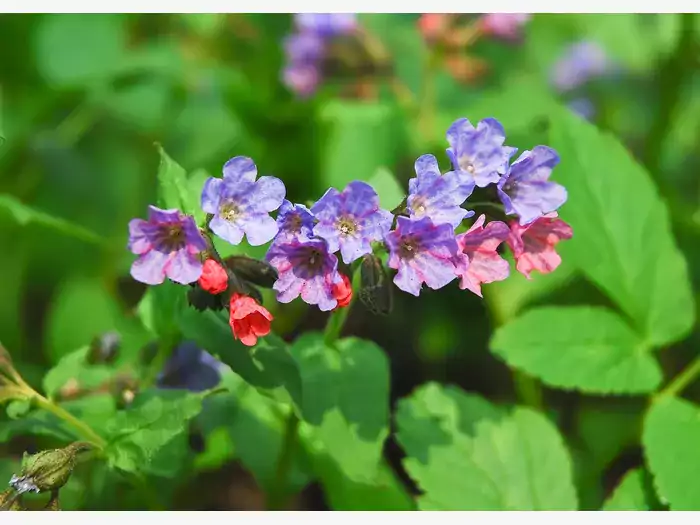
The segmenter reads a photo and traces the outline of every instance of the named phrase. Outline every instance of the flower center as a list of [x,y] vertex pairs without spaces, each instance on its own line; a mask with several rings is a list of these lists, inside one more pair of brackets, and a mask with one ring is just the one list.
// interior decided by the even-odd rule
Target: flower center
[[286,222],[287,228],[291,233],[297,233],[301,232],[302,220],[298,213],[295,213],[290,215]]
[[318,249],[310,249],[308,252],[306,266],[309,271],[314,272],[318,272],[321,268],[323,264],[324,260],[322,255]]
[[352,218],[345,216],[339,219],[336,224],[338,231],[344,236],[352,235],[358,230],[358,226]]
[[232,201],[228,201],[221,204],[219,212],[221,217],[227,221],[232,222],[236,220],[240,216],[241,212],[240,208]]
[[174,251],[180,249],[186,242],[185,232],[180,224],[166,224],[161,227],[158,236],[158,243],[164,251]]
[[400,257],[406,259],[411,259],[417,254],[419,243],[417,239],[412,237],[407,237],[402,239],[399,245],[399,249]]
[[460,160],[460,168],[473,174],[476,170],[475,164],[474,163],[471,159],[464,157]]
[[415,216],[420,217],[424,216],[426,212],[426,208],[424,199],[419,197],[414,200],[411,207]]

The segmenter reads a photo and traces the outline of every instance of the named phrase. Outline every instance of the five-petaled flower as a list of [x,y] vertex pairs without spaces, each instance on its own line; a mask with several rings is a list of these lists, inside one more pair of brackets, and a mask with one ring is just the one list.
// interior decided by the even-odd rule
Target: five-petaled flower
[[372,252],[371,242],[381,240],[391,227],[393,217],[391,212],[380,208],[379,198],[375,190],[369,184],[359,181],[353,181],[341,192],[334,188],[330,188],[310,209],[318,221],[314,228],[314,234],[326,240],[331,254],[340,250],[344,263],[348,264],[365,255]]
[[278,232],[277,222],[268,214],[281,206],[285,196],[285,187],[281,180],[270,176],[263,176],[256,180],[257,169],[251,158],[238,156],[229,160],[223,167],[223,178],[209,178],[204,185],[201,201],[202,210],[215,216],[208,225],[215,234],[234,245],[240,244],[245,234],[250,245],[256,246],[268,243]]
[[427,217],[416,219],[398,216],[396,229],[387,234],[385,239],[390,252],[388,266],[398,270],[393,282],[402,290],[419,297],[422,283],[433,289],[439,289],[453,280],[466,269],[467,259],[459,250],[452,226],[445,224],[436,225]]
[[477,186],[484,187],[499,180],[501,176],[507,172],[510,160],[517,150],[517,148],[502,145],[505,139],[505,132],[499,121],[493,118],[487,118],[480,121],[475,128],[467,118],[460,118],[451,125],[446,134],[450,147],[446,150],[455,170],[473,178]]
[[460,289],[468,289],[482,298],[481,283],[489,283],[506,279],[509,274],[509,263],[499,255],[497,251],[498,246],[507,239],[510,231],[505,223],[498,221],[489,222],[484,228],[485,215],[480,215],[470,229],[466,232],[457,236],[457,242],[461,251],[469,258],[468,268],[459,275],[461,279],[460,284]]
[[548,180],[553,169],[559,162],[559,157],[554,149],[544,146],[535,146],[532,151],[524,151],[516,161],[512,164],[508,173],[502,177],[497,186],[499,195],[507,214],[518,214],[520,225],[525,225],[548,213],[556,210],[567,200],[567,190],[559,184]]
[[234,338],[240,340],[242,344],[249,346],[253,346],[257,343],[257,339],[270,333],[271,329],[270,324],[273,319],[273,317],[269,311],[259,304],[250,296],[235,293],[231,296],[229,308],[229,323],[231,327]]
[[559,218],[557,213],[550,213],[525,226],[520,225],[517,221],[512,221],[510,225],[510,233],[507,242],[512,251],[516,261],[516,269],[530,280],[530,274],[534,269],[544,274],[554,271],[561,264],[561,257],[555,250],[556,244],[562,240],[568,240],[574,235],[571,226]]
[[429,217],[434,224],[449,224],[455,229],[464,218],[472,216],[475,212],[465,210],[461,206],[473,191],[474,183],[471,177],[462,176],[459,172],[452,171],[441,175],[436,158],[432,155],[424,155],[416,159],[415,166],[417,177],[409,179],[409,195],[407,199],[407,208],[411,216],[416,218]]
[[314,216],[304,204],[293,204],[289,201],[285,199],[279,209],[277,220],[278,232],[275,241],[286,239],[300,238],[303,239],[312,237],[315,220]]
[[163,210],[154,206],[149,206],[149,220],[133,219],[129,222],[129,234],[128,249],[139,256],[131,267],[131,275],[138,281],[151,285],[161,284],[167,276],[170,280],[182,284],[189,284],[198,280],[202,272],[202,263],[197,254],[207,249],[207,244],[192,217],[185,215],[176,209]]
[[278,271],[278,278],[272,287],[277,293],[277,301],[287,303],[300,296],[307,304],[316,305],[323,311],[329,311],[336,307],[338,302],[333,293],[333,286],[342,282],[341,274],[337,271],[338,261],[336,256],[329,252],[328,245],[324,239],[294,239],[272,243],[265,259]]

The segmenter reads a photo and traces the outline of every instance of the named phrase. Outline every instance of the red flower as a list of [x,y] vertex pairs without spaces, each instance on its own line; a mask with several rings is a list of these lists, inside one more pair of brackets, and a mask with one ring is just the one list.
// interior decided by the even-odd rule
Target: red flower
[[345,307],[349,305],[352,299],[353,294],[351,282],[349,278],[344,274],[341,273],[342,281],[341,283],[337,283],[333,285],[332,292],[334,297],[338,303],[337,307],[340,308]]
[[273,318],[270,312],[256,302],[252,297],[236,293],[231,296],[229,312],[230,310],[230,315],[229,322],[235,339],[240,340],[245,346],[254,346],[257,342],[258,337],[264,336],[270,333],[270,324]]
[[226,290],[228,285],[228,276],[225,269],[217,262],[213,259],[207,259],[204,263],[202,273],[198,281],[198,283],[202,289],[214,295],[219,294]]

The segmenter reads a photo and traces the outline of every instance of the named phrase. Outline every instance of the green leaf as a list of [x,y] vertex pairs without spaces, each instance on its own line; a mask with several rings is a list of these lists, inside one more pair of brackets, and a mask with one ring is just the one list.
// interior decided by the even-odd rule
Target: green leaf
[[322,167],[325,185],[341,190],[352,180],[368,180],[380,167],[393,165],[397,153],[396,134],[394,127],[395,114],[390,106],[376,103],[359,103],[335,100],[328,104],[320,118],[328,128],[328,143],[326,147]]
[[68,381],[75,380],[81,389],[93,389],[103,384],[108,380],[116,373],[115,369],[109,366],[97,364],[88,364],[87,359],[89,351],[89,347],[85,347],[62,357],[54,367],[48,371],[43,380],[43,387],[46,394],[49,398],[53,398]]
[[111,14],[52,14],[43,16],[36,33],[36,61],[39,72],[48,82],[61,87],[80,86],[107,81],[118,71],[120,63],[125,54],[127,36],[124,16]]
[[212,176],[204,169],[198,169],[190,174],[187,180],[187,208],[193,210],[194,217],[197,224],[203,224],[206,214],[202,209],[200,204],[203,187],[207,179]]
[[419,509],[424,510],[575,510],[578,504],[572,480],[571,460],[557,429],[547,418],[529,409],[517,408],[507,417],[486,401],[455,389],[442,390],[439,386],[431,385],[420,390],[408,399],[401,401],[397,415],[398,439],[408,455],[404,462],[404,466],[425,494],[419,498]]
[[35,209],[24,204],[11,195],[0,194],[0,211],[10,215],[16,223],[22,226],[26,226],[30,224],[37,224],[51,229],[68,236],[74,237],[93,244],[100,245],[104,245],[105,241],[97,234],[89,230],[65,220]]
[[669,503],[671,510],[686,511],[700,510],[700,486],[697,482],[697,474],[700,469],[700,408],[685,400],[669,397],[663,397],[654,402],[646,417],[642,438],[647,463],[654,477],[656,489],[660,499]]
[[490,344],[492,351],[505,360],[509,365],[541,379],[544,383],[558,388],[575,389],[593,393],[637,394],[654,391],[662,381],[662,372],[649,348],[626,324],[621,318],[611,311],[601,308],[580,306],[582,307],[544,307],[531,310],[496,330]]
[[382,456],[383,444],[388,434],[389,402],[389,369],[386,357],[381,349],[371,342],[354,338],[343,339],[333,348],[326,346],[320,333],[304,334],[296,340],[290,350],[298,364],[302,381],[302,395],[301,412],[303,419],[313,427],[313,439],[319,439],[327,453],[350,480],[364,482],[374,480]]
[[633,469],[626,474],[611,496],[605,502],[601,510],[606,511],[647,511],[652,510],[649,501],[646,474],[643,469]]
[[222,315],[211,311],[199,312],[191,308],[184,308],[179,318],[179,327],[184,338],[193,341],[229,366],[249,384],[255,387],[262,393],[285,403],[300,406],[301,400],[301,381],[297,365],[283,340],[273,334],[260,339],[255,347],[249,348],[234,339],[229,325]]
[[184,391],[175,390],[150,392],[139,395],[131,406],[126,410],[119,412],[104,425],[109,438],[106,453],[111,466],[130,472],[147,471],[152,465],[154,457],[158,451],[186,429],[187,422],[198,414],[202,407],[203,394],[194,394]]
[[390,170],[384,167],[380,167],[368,181],[368,182],[376,191],[380,199],[380,203],[381,207],[388,210],[392,210],[398,206],[403,200],[406,197],[407,193]]
[[551,144],[561,156],[561,164],[554,170],[554,179],[567,187],[569,199],[559,212],[562,218],[571,224],[574,234],[567,253],[583,272],[612,298],[634,321],[638,329],[651,345],[661,346],[683,338],[693,326],[695,310],[686,263],[673,238],[667,209],[647,173],[612,135],[600,131],[591,124],[567,112],[559,111],[552,123]]
[[159,286],[150,286],[136,308],[142,323],[153,335],[165,339],[171,339],[173,335],[179,332],[178,317],[186,307],[186,289],[182,286],[167,280]]
[[160,208],[169,209],[177,209],[181,210],[185,213],[192,213],[193,210],[186,209],[186,206],[191,203],[188,195],[188,188],[186,172],[181,166],[171,159],[161,146],[157,145],[160,156],[160,161],[157,176],[159,186],[158,193],[158,200]]
[[170,94],[170,84],[158,78],[133,85],[123,89],[107,99],[107,109],[117,118],[128,124],[132,125],[139,129],[147,131],[157,130],[162,123],[167,111]]

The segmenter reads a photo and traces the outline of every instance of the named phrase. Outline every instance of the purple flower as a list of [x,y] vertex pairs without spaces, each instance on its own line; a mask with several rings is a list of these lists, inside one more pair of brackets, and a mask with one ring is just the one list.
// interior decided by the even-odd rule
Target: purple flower
[[302,97],[307,97],[313,94],[316,90],[321,78],[320,65],[324,52],[324,42],[322,37],[313,33],[292,34],[285,39],[284,47],[288,62],[283,71],[283,80],[286,86]]
[[307,304],[316,305],[323,311],[330,311],[338,305],[333,293],[333,285],[343,282],[341,275],[337,270],[338,262],[336,256],[329,252],[327,243],[322,239],[303,239],[295,238],[273,243],[267,253],[266,260],[278,271],[278,280],[274,283],[273,288],[277,293],[277,300],[282,303],[287,303],[300,296]]
[[147,221],[142,219],[132,219],[129,223],[129,235],[128,248],[140,257],[131,265],[131,275],[135,280],[151,285],[161,284],[166,276],[173,281],[182,284],[187,284],[197,281],[202,272],[202,263],[197,254],[206,249],[207,245],[192,217],[183,214],[177,209],[164,210],[149,205],[149,217]]
[[573,44],[565,50],[564,54],[554,65],[551,72],[551,83],[558,91],[563,92],[569,91],[583,84],[592,78],[603,75],[611,69],[611,64],[605,51],[600,45],[592,41],[582,41]]
[[274,242],[279,242],[282,240],[291,240],[296,238],[305,239],[312,237],[315,218],[308,208],[302,204],[293,204],[289,201],[285,199],[279,209],[277,220],[277,225],[279,231]]
[[390,212],[379,207],[379,198],[376,192],[369,184],[359,181],[353,181],[341,192],[334,188],[330,188],[310,209],[319,221],[314,228],[314,234],[326,240],[331,254],[340,250],[344,263],[348,264],[361,257],[372,252],[371,241],[381,241],[391,227],[393,216]]
[[502,177],[497,186],[499,196],[505,208],[506,214],[519,214],[519,223],[523,225],[528,224],[545,214],[552,212],[559,208],[567,199],[567,193],[564,187],[548,180],[553,168],[559,163],[559,157],[555,150],[546,146],[535,146],[532,151],[524,151],[516,161],[511,165],[509,173]]
[[400,216],[397,219],[397,228],[389,233],[385,239],[390,251],[388,266],[399,271],[392,281],[403,291],[419,296],[422,283],[433,289],[440,289],[466,270],[469,259],[460,252],[453,229],[449,224],[435,225],[428,217],[413,219]]
[[324,41],[322,37],[314,33],[296,33],[287,37],[284,42],[284,47],[285,53],[289,60],[294,62],[315,63],[323,57],[324,53]]
[[156,384],[159,388],[168,389],[183,389],[198,392],[213,388],[219,384],[224,365],[207,352],[201,349],[194,342],[186,341],[176,347],[174,351],[157,377]]
[[506,173],[510,159],[516,152],[518,148],[503,146],[506,135],[501,124],[495,118],[487,118],[479,122],[475,129],[467,118],[462,118],[454,122],[447,131],[447,139],[451,146],[446,150],[455,170],[473,177],[477,186],[484,187],[499,180],[500,176]]
[[432,155],[423,155],[417,159],[414,166],[417,177],[409,179],[409,195],[407,199],[407,208],[413,218],[429,217],[434,224],[449,224],[455,229],[464,218],[472,216],[475,212],[466,210],[460,206],[472,193],[474,186],[472,178],[453,171],[441,175],[436,158]]
[[201,201],[202,208],[206,213],[215,214],[209,225],[212,231],[220,237],[234,245],[240,244],[245,233],[250,245],[256,246],[264,244],[272,239],[278,231],[276,222],[268,213],[280,207],[285,195],[284,183],[275,177],[263,176],[256,181],[257,169],[253,161],[249,157],[238,156],[229,160],[223,167],[223,179],[209,178],[204,185]]
[[350,33],[356,29],[357,25],[356,15],[353,13],[330,13],[326,14],[310,13],[299,13],[295,15],[295,21],[298,28],[302,31],[314,33],[324,37],[331,37]]

